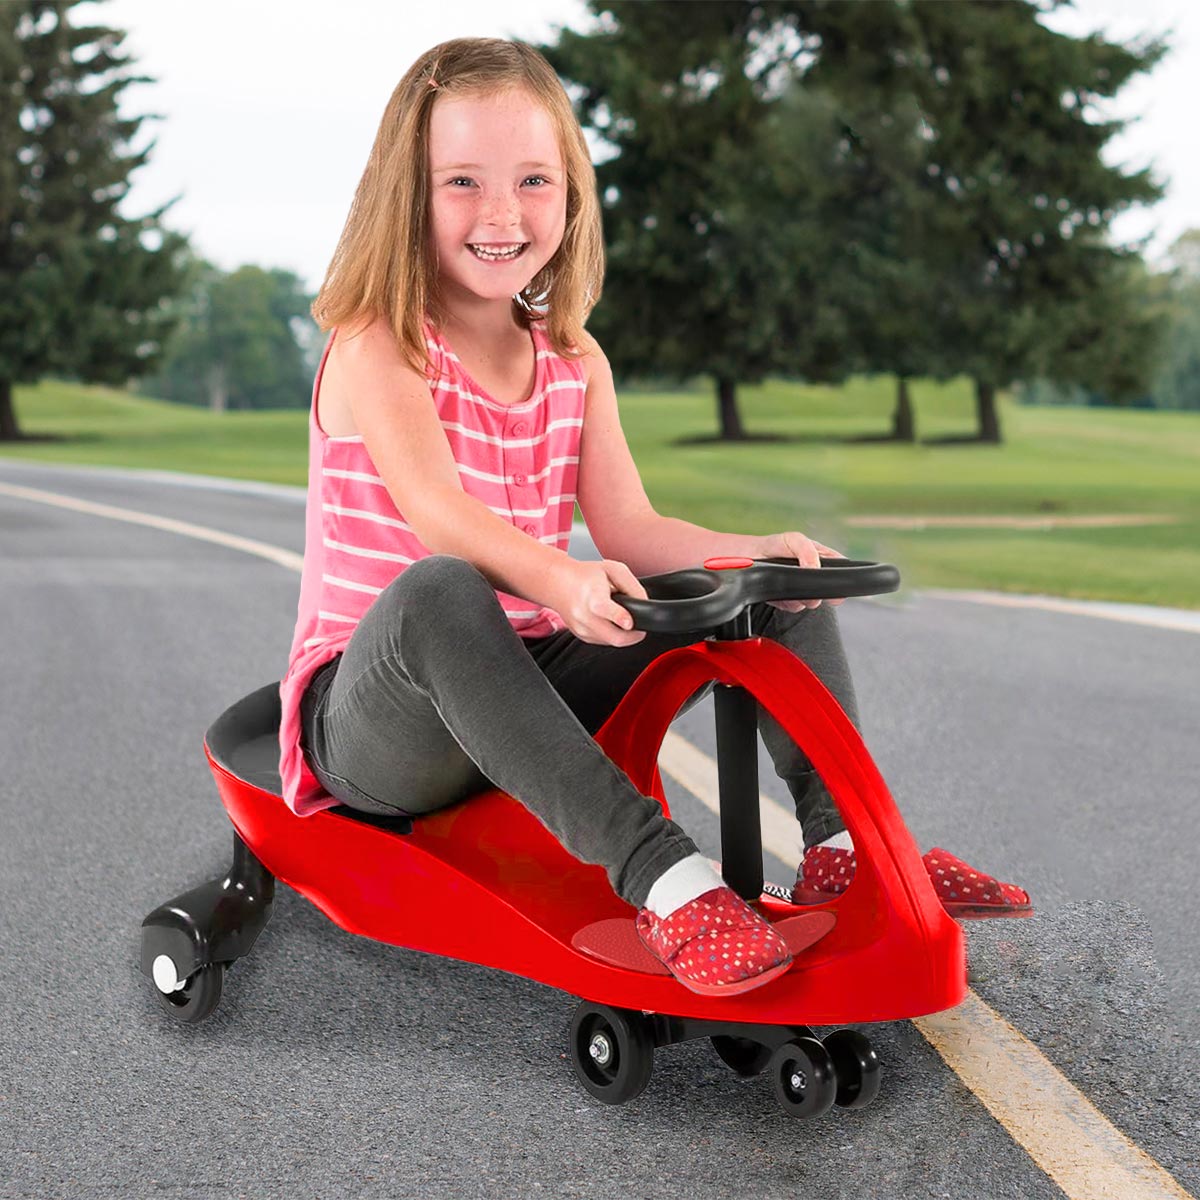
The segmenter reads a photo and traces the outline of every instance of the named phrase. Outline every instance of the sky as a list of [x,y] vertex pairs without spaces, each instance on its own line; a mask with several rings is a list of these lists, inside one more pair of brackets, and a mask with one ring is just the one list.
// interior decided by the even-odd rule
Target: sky
[[[126,31],[125,49],[136,56],[135,70],[156,82],[129,86],[123,94],[122,114],[162,114],[163,120],[145,121],[135,147],[157,140],[148,164],[135,173],[121,212],[137,216],[181,195],[163,221],[189,235],[196,250],[227,271],[245,263],[293,270],[314,293],[324,276],[389,95],[416,56],[440,41],[459,36],[517,37],[535,43],[553,39],[557,27],[588,29],[594,23],[582,0],[527,0],[500,6],[489,0],[447,0],[421,5],[385,0],[243,0],[106,0],[75,7],[73,24],[98,21]],[[1095,31],[1121,42],[1172,31],[1172,51],[1153,72],[1129,84],[1119,98],[1100,109],[1104,118],[1137,119],[1105,146],[1104,162],[1133,170],[1149,166],[1169,190],[1158,206],[1132,209],[1113,222],[1113,236],[1124,243],[1150,235],[1146,253],[1156,263],[1179,234],[1200,224],[1200,157],[1195,114],[1200,111],[1200,5],[1193,0],[1080,0],[1042,20],[1055,30],[1080,37]]]

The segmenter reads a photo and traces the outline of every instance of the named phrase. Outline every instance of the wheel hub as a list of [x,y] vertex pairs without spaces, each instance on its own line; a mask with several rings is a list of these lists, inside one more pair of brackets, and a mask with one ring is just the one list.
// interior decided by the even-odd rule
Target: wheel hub
[[612,1059],[612,1045],[610,1040],[604,1033],[595,1033],[591,1039],[589,1046],[589,1056],[600,1066],[607,1066]]
[[161,954],[155,958],[152,967],[152,977],[157,988],[164,994],[170,994],[183,988],[187,981],[179,979],[177,969],[172,959],[167,954]]

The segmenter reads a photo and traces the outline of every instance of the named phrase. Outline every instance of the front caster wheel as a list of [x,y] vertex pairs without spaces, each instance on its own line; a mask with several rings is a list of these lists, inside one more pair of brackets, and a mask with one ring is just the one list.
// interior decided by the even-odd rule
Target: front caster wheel
[[776,1096],[787,1115],[803,1119],[819,1116],[829,1110],[834,1104],[837,1092],[837,1081],[833,1062],[829,1052],[819,1040],[809,1037],[800,1037],[785,1043],[777,1048],[771,1056],[768,1069]]
[[573,1017],[570,1033],[570,1047],[572,1066],[579,1081],[592,1096],[607,1104],[620,1104],[632,1099],[644,1090],[652,1074],[654,1043],[648,1019],[640,1012],[585,1002],[580,1003]]
[[832,1058],[837,1080],[836,1105],[851,1109],[860,1109],[871,1103],[879,1093],[881,1076],[879,1060],[868,1038],[860,1032],[849,1029],[840,1029],[824,1038],[824,1045]]
[[155,992],[163,1008],[175,1019],[183,1023],[193,1024],[203,1021],[216,1009],[221,997],[225,965],[220,963],[207,963],[202,966],[187,979],[181,987],[164,988],[164,983],[173,983],[173,967],[170,973],[170,979],[164,979],[162,969],[156,970],[155,979]]
[[771,1051],[769,1047],[749,1039],[735,1036],[717,1035],[710,1039],[714,1049],[723,1062],[739,1076],[747,1078],[759,1075],[767,1066],[771,1057]]

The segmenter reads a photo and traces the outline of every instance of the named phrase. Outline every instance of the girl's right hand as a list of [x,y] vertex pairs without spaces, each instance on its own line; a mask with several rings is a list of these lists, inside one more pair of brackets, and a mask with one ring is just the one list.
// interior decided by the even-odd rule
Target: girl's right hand
[[560,565],[552,606],[562,616],[567,626],[580,640],[592,644],[620,646],[633,645],[645,638],[645,631],[632,629],[633,618],[630,613],[613,599],[614,592],[633,598],[649,599],[645,589],[625,564],[618,561],[604,560],[598,562],[570,560]]

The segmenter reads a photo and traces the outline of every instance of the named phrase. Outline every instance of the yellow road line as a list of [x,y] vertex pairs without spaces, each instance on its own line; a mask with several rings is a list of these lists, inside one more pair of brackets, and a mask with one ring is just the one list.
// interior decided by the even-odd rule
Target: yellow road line
[[1191,1200],[1190,1195],[1163,1167],[1108,1121],[1100,1111],[1058,1072],[1036,1047],[971,991],[962,1004],[946,1012],[915,1020],[914,1024],[976,1096],[1043,1170],[1073,1200]]
[[[1164,1168],[1120,1131],[1027,1039],[974,993],[970,991],[964,1002],[950,1011],[916,1019],[913,1023],[955,1073],[1039,1167],[1073,1200],[1194,1200]],[[717,761],[669,729],[659,756],[659,767],[714,813],[720,813]],[[772,798],[759,793],[764,848],[792,867],[799,858],[799,832],[795,816]]]
[[[972,991],[963,1004],[947,1012],[914,1020],[914,1024],[947,1064],[1013,1138],[1071,1200],[1195,1200],[1159,1163],[1121,1132],[1023,1036]],[[290,551],[193,524],[0,482],[0,493],[189,536],[252,554],[299,572],[303,557]],[[659,755],[659,767],[714,812],[719,813],[717,761],[669,729]],[[791,866],[799,857],[799,841],[796,817],[767,795],[759,793],[764,848]]]

